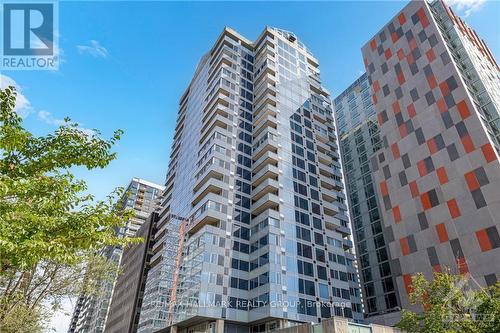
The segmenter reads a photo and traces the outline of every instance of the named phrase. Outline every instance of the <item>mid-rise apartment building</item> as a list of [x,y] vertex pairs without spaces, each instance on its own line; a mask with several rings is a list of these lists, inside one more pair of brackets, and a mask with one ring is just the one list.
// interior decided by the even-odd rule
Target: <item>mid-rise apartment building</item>
[[483,40],[440,0],[430,3],[423,1],[412,1],[385,26],[361,49],[372,91],[372,99],[377,115],[383,146],[372,158],[372,166],[382,213],[392,265],[403,308],[410,307],[407,294],[411,289],[411,275],[422,271],[428,278],[435,272],[448,268],[457,273],[468,274],[482,287],[495,283],[500,275],[500,238],[499,234],[500,216],[500,173],[498,132],[500,79],[499,68]]
[[337,124],[344,172],[346,177],[346,187],[358,262],[359,275],[361,280],[365,318],[370,321],[392,325],[398,321],[400,307],[398,294],[390,265],[389,249],[384,234],[384,224],[376,192],[376,184],[373,179],[373,172],[370,161],[371,157],[382,148],[382,140],[375,110],[371,100],[371,88],[366,73],[362,75],[334,100],[334,112]]
[[120,273],[117,277],[112,299],[109,309],[104,332],[107,333],[135,333],[137,331],[144,294],[146,278],[149,271],[153,245],[151,237],[156,230],[156,224],[158,217],[157,213],[153,212],[139,229],[135,235],[142,238],[143,242],[126,247],[123,252],[120,264]]
[[[82,295],[78,298],[69,330],[70,333],[102,333],[106,323],[109,307],[112,298],[114,286],[116,281],[102,281],[99,287],[101,291],[100,295]],[[133,209],[134,215],[117,232],[120,237],[134,237],[139,229],[144,223],[150,214],[158,205],[157,199],[164,187],[138,178],[133,178],[121,199],[121,203],[124,209]],[[100,254],[118,265],[119,265],[123,250],[121,247],[109,246],[101,250]]]
[[358,321],[363,318],[357,273],[345,198],[337,138],[329,92],[321,86],[318,61],[293,33],[273,28],[266,28],[254,43],[229,28],[225,28],[210,51],[202,58],[191,82],[181,99],[164,196],[155,233],[151,269],[148,275],[138,332],[150,332],[171,325],[171,330],[179,332],[263,332],[304,322],[317,322],[335,315]]

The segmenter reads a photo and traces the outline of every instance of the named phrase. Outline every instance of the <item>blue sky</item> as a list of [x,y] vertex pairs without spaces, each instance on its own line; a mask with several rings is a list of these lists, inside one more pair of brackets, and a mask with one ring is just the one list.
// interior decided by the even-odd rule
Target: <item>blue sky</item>
[[[90,192],[102,198],[117,186],[126,186],[129,180],[135,176],[163,184],[165,177],[179,98],[189,82],[199,59],[211,46],[224,27],[229,26],[251,39],[255,39],[266,25],[293,31],[319,59],[323,82],[334,97],[361,74],[363,67],[360,50],[362,45],[405,5],[406,1],[324,2],[309,3],[301,2],[207,2],[185,3],[163,2],[95,2],[61,2],[59,10],[60,45],[63,61],[58,72],[25,71],[3,72],[3,83],[14,81],[22,90],[27,127],[38,135],[54,130],[61,119],[68,116],[86,128],[99,128],[106,137],[119,128],[125,131],[123,138],[115,148],[119,157],[107,169],[89,172],[77,169],[77,175],[88,181]],[[494,55],[500,55],[500,30],[498,24],[500,13],[500,2],[479,0],[452,0],[459,13],[468,16],[466,20],[489,45]],[[55,321],[58,333],[67,330],[67,317],[60,315]]]
[[[136,176],[160,183],[164,181],[179,98],[189,82],[199,59],[210,47],[225,26],[230,26],[249,38],[254,40],[266,25],[277,27],[295,32],[319,59],[324,84],[334,97],[358,77],[363,69],[360,47],[404,6],[405,2],[395,1],[315,2],[198,2],[194,3],[166,2],[61,2],[59,10],[60,45],[63,61],[58,72],[26,71],[8,72],[2,73],[16,81],[29,103],[30,114],[26,119],[27,126],[39,135],[54,129],[59,120],[67,116],[89,128],[99,128],[107,137],[118,127],[126,132],[116,148],[119,157],[107,169],[90,172],[78,170],[78,175],[88,181],[90,192],[101,198],[117,186],[125,186],[131,177]],[[452,0],[473,4],[459,10],[462,14],[473,8],[466,19],[488,43],[495,55],[500,54],[500,39],[497,19],[500,15],[500,1],[485,2],[481,0]]]

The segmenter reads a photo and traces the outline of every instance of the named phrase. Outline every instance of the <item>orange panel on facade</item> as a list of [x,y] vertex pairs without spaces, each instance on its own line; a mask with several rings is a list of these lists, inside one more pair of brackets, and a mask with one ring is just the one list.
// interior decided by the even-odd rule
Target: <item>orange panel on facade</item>
[[400,25],[402,25],[406,22],[406,18],[404,14],[405,13],[401,13],[398,17],[398,22],[399,20]]
[[440,243],[441,243],[445,242],[449,240],[448,234],[444,223],[442,223],[435,226],[436,230]]
[[411,181],[409,184],[410,190],[413,199],[419,195],[419,193],[418,187],[416,181]]
[[448,177],[446,171],[447,170],[443,167],[441,167],[436,170],[436,171],[440,184],[442,185],[448,182]]
[[397,224],[401,222],[402,218],[401,219],[401,214],[399,206],[397,206],[392,209],[394,219]]
[[400,239],[400,245],[402,252],[403,256],[410,254],[410,249],[407,238],[405,237]]
[[387,196],[388,194],[388,187],[386,181],[382,181],[380,184],[380,188],[381,190],[382,196]]
[[435,56],[434,51],[431,49],[426,52],[426,56],[429,62],[430,62],[434,61],[436,57]]
[[452,199],[446,202],[451,216],[452,218],[456,218],[462,215],[457,204],[456,199]]
[[488,163],[493,161],[497,159],[496,155],[491,144],[490,143],[484,144],[486,145],[481,146],[481,149],[485,158]]
[[395,143],[391,145],[391,149],[393,156],[395,160],[399,158],[400,157],[400,153],[399,148],[397,144],[398,143]]
[[464,149],[466,153],[469,153],[475,150],[475,148],[471,138],[469,134],[468,134],[461,138],[461,139]]
[[479,188],[480,186],[480,185],[473,170],[469,172],[467,172],[464,176],[467,184],[470,191],[473,191]]
[[492,246],[488,236],[486,230],[483,229],[476,232],[476,237],[479,243],[481,250],[484,252],[488,251],[492,249]]
[[468,107],[465,101],[463,100],[457,104],[457,108],[462,119],[463,120],[469,117],[470,116],[470,112]]
[[432,207],[428,193],[425,193],[420,196],[421,201],[422,205],[424,209],[424,210],[428,210],[428,209],[432,208]]

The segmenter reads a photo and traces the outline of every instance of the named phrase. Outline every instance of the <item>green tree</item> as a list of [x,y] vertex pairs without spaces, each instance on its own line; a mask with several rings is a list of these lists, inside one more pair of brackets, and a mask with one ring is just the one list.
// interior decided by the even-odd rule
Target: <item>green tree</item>
[[428,281],[421,273],[412,277],[411,292],[409,296],[410,303],[420,308],[420,312],[414,312],[407,310],[402,310],[402,318],[396,326],[407,333],[483,333],[500,332],[500,282],[488,289],[477,288],[471,288],[473,280],[461,275],[454,275],[447,272],[442,273],[435,273],[432,281]]
[[128,238],[119,238],[115,231],[130,218],[131,213],[117,204],[123,193],[123,189],[117,189],[104,200],[98,201],[91,195],[85,193],[87,187],[84,181],[75,179],[71,172],[72,167],[84,167],[90,170],[107,166],[117,155],[110,151],[123,132],[117,130],[109,140],[102,139],[98,130],[94,135],[80,129],[78,125],[69,119],[53,133],[42,137],[35,136],[23,127],[23,119],[15,112],[16,92],[12,86],[0,91],[0,268],[0,332],[40,332],[46,324],[44,318],[57,309],[62,298],[79,294],[99,292],[96,287],[99,281],[112,278],[117,270],[111,263],[95,254],[106,246],[122,246],[137,240]]

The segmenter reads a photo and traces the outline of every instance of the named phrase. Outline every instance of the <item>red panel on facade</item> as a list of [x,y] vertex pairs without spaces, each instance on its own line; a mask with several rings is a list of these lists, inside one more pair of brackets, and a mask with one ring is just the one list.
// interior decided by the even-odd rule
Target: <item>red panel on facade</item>
[[413,199],[419,195],[419,193],[418,187],[416,181],[411,181],[409,184],[410,190]]
[[493,161],[497,159],[496,155],[491,144],[489,142],[481,147],[481,149],[485,158],[488,163]]
[[402,25],[406,22],[406,18],[404,14],[405,13],[401,13],[398,17],[398,22],[399,20],[400,25]]
[[384,53],[385,57],[387,60],[392,56],[392,52],[390,48],[386,49]]
[[423,7],[417,11],[417,14],[419,18],[423,28],[427,27],[429,23],[428,19],[423,8]]
[[422,194],[420,198],[421,198],[421,202],[424,209],[425,210],[431,209],[432,207],[430,199],[428,194],[427,192],[423,194]]
[[452,199],[446,202],[451,216],[452,218],[456,218],[462,215],[457,204],[456,199]]
[[406,124],[403,124],[398,127],[401,139],[402,138],[403,138],[407,136],[408,135],[407,128]]
[[409,294],[413,292],[412,282],[412,278],[410,274],[403,274],[403,280],[406,292]]
[[488,251],[492,249],[492,246],[488,236],[486,230],[483,229],[476,232],[476,237],[479,243],[481,250],[484,252]]
[[440,112],[442,113],[448,110],[448,109],[445,102],[443,98],[440,98],[442,99],[437,100],[437,105]]
[[425,176],[427,173],[427,171],[424,160],[420,160],[422,161],[417,162],[417,166],[419,173],[421,177]]
[[374,81],[373,84],[373,89],[376,94],[380,89],[380,83],[378,81]]
[[469,272],[467,263],[465,258],[460,258],[456,259],[458,269],[460,274],[465,274]]
[[377,45],[376,40],[374,39],[370,42],[370,46],[372,51],[376,49]]
[[430,89],[434,89],[437,85],[437,83],[435,78],[433,74],[432,74],[428,76],[427,75],[427,79]]
[[440,243],[447,242],[449,239],[447,231],[444,223],[442,223],[435,226],[436,230]]
[[383,124],[383,121],[382,114],[380,113],[377,114],[378,124],[381,125]]
[[436,171],[440,184],[442,185],[448,182],[448,177],[446,171],[447,170],[443,167],[441,167],[436,170]]
[[397,144],[398,143],[395,143],[391,145],[391,149],[393,156],[395,160],[399,158],[400,157],[400,153],[399,148]]
[[393,103],[392,106],[392,107],[394,114],[401,112],[400,106],[398,101],[397,101]]
[[408,64],[413,64],[415,61],[412,53],[409,53],[407,56],[407,60]]
[[436,58],[433,50],[431,49],[430,49],[426,52],[426,56],[428,60],[430,63],[436,59],[434,58]]
[[475,148],[471,138],[469,134],[468,134],[461,138],[461,139],[464,149],[466,153],[469,153],[475,150]]
[[400,223],[402,219],[401,216],[401,214],[399,206],[397,206],[392,209],[393,216],[396,224]]
[[380,184],[380,188],[382,196],[387,196],[388,194],[388,187],[386,181],[382,181]]
[[431,155],[437,152],[438,150],[438,148],[436,144],[434,139],[432,138],[428,140],[427,143],[428,148]]
[[416,116],[416,111],[414,106],[412,102],[411,104],[407,106],[408,116],[409,114],[410,118],[412,118]]
[[469,117],[470,116],[470,112],[468,107],[465,101],[463,100],[456,104],[460,115],[462,119],[463,120]]
[[475,175],[474,171],[469,171],[471,172],[467,172],[464,176],[467,183],[468,187],[470,191],[473,191],[479,188],[480,186],[480,185]]
[[391,33],[391,38],[393,42],[396,42],[399,38],[396,32],[395,31]]
[[412,38],[409,42],[410,50],[413,51],[416,47],[417,49],[417,46],[415,38]]
[[444,81],[439,84],[439,87],[443,96],[447,96],[450,92],[448,85],[446,81]]
[[406,81],[405,77],[403,72],[401,71],[397,76],[399,84],[401,85],[405,83]]
[[402,50],[401,48],[397,50],[397,55],[399,60],[402,60],[405,56],[403,49]]
[[403,256],[409,255],[410,253],[410,249],[407,238],[405,237],[400,239],[400,245],[402,252]]

